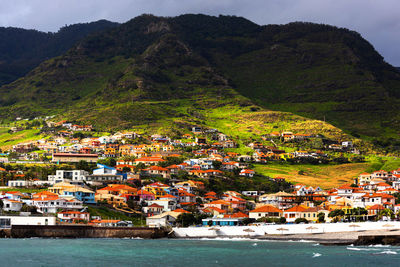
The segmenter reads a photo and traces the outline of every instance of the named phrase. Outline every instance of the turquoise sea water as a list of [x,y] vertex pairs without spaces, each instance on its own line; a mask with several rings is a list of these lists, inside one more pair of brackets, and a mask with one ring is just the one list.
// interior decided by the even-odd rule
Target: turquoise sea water
[[400,266],[400,247],[391,247],[377,246],[363,247],[341,246],[323,246],[315,243],[301,242],[287,242],[244,240],[175,240],[171,239],[151,240],[125,239],[0,239],[0,266],[135,266],[259,266],[375,266],[379,265],[390,266]]

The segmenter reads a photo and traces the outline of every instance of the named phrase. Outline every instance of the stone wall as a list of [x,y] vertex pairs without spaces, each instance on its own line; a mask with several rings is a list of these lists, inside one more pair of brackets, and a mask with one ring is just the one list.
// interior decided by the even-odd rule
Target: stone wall
[[163,229],[139,227],[101,227],[81,225],[83,226],[75,225],[57,225],[53,226],[39,225],[13,225],[11,231],[11,237],[16,238],[28,238],[32,237],[55,238],[138,238],[161,238],[167,236],[167,232]]

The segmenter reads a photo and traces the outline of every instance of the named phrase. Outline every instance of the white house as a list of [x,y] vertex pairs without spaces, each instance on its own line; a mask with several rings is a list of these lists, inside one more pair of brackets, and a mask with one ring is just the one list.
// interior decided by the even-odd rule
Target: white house
[[241,176],[249,177],[253,177],[255,173],[255,171],[254,170],[246,169],[242,169],[239,174]]
[[164,227],[168,225],[174,225],[176,221],[176,220],[180,213],[172,212],[164,212],[164,213],[149,217],[146,218],[146,225],[150,227]]
[[88,212],[72,211],[62,211],[57,214],[57,216],[60,220],[62,222],[67,222],[84,221],[89,221],[90,219],[90,215]]
[[32,181],[20,180],[9,180],[11,181],[7,181],[9,182],[7,183],[9,187],[28,187],[33,185]]
[[9,228],[13,225],[55,225],[56,223],[56,218],[53,216],[11,216],[6,215],[4,216],[0,216],[0,229]]
[[53,184],[66,181],[84,181],[86,176],[90,174],[86,171],[82,170],[57,170],[55,175],[49,175],[48,178],[48,182],[49,180],[51,184]]
[[97,139],[101,142],[99,143],[103,144],[111,143],[115,142],[115,139],[113,137],[109,136],[102,136]]
[[40,198],[34,199],[32,200],[32,204],[37,207],[37,211],[41,213],[57,213],[57,209],[61,209],[78,210],[83,209],[82,201],[75,199],[68,200],[63,198],[53,197],[49,197],[45,198]]
[[20,211],[23,205],[23,202],[21,201],[9,199],[3,199],[3,210],[8,211],[16,211],[14,212]]

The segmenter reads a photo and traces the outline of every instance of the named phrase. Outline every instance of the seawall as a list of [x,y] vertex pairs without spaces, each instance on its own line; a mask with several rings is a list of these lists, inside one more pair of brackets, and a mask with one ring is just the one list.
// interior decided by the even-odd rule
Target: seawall
[[28,238],[32,237],[51,238],[142,238],[149,239],[162,238],[167,236],[167,231],[164,229],[141,227],[103,227],[80,225],[13,225],[10,232],[10,236],[13,238]]

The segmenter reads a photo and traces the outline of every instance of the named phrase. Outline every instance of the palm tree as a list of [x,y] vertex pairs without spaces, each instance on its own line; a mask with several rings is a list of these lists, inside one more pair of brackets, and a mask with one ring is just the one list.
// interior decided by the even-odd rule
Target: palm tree
[[378,213],[377,220],[379,220],[383,218],[383,216],[385,216],[391,218],[395,215],[394,214],[392,210],[386,208],[386,209],[383,210]]

